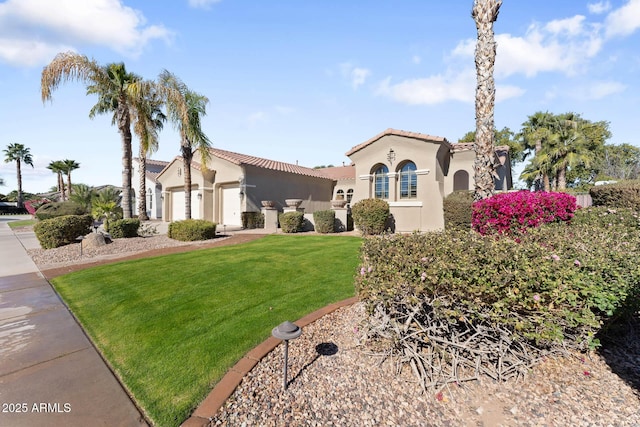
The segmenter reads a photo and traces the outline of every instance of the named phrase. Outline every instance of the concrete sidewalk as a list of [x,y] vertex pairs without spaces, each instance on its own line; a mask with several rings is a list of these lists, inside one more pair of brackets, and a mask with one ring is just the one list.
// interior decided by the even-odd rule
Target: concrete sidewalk
[[43,277],[27,253],[25,247],[39,247],[32,234],[25,233],[22,242],[7,225],[8,221],[19,217],[0,216],[0,406],[0,426],[143,426],[147,424],[141,414],[47,281]]

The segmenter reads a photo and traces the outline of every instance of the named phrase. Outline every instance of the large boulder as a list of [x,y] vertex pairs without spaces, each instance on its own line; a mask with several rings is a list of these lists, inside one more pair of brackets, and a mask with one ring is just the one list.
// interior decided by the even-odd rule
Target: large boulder
[[107,244],[105,237],[102,233],[88,233],[84,238],[82,242],[83,249],[93,248],[97,248],[103,246]]

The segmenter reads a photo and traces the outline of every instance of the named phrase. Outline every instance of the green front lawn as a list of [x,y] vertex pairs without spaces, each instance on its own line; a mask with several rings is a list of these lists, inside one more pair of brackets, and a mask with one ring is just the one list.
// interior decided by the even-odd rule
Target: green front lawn
[[36,219],[30,219],[26,220],[21,220],[11,221],[7,222],[10,228],[14,229],[15,228],[26,227],[30,227],[37,223],[39,221]]
[[157,426],[178,425],[185,420],[227,370],[248,351],[269,336],[272,328],[286,320],[293,321],[321,307],[354,295],[354,276],[358,263],[361,238],[342,236],[294,236],[272,235],[250,243],[119,263],[90,269],[55,278],[51,281],[139,404]]

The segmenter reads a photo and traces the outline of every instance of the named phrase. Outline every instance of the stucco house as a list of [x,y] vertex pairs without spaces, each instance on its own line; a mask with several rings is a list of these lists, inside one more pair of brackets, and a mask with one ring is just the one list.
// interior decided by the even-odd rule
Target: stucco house
[[[312,213],[317,210],[329,209],[334,181],[323,174],[319,170],[214,148],[209,148],[210,159],[205,170],[199,162],[192,161],[192,205],[191,216],[195,219],[207,219],[223,225],[241,226],[241,212],[261,212],[262,201],[273,201],[276,208],[282,210],[286,205],[286,199],[303,199],[300,208]],[[182,157],[176,157],[157,177],[163,188],[163,220],[170,221],[184,219],[184,194],[183,161]],[[200,159],[200,154],[196,152],[193,159]]]
[[[151,219],[162,219],[162,186],[157,180],[159,173],[170,163],[167,161],[163,161],[148,159],[146,161],[145,185],[146,191],[146,200],[147,216]],[[135,216],[138,212],[140,173],[140,167],[139,158],[133,158],[132,180],[133,200],[133,210]]]
[[[241,225],[241,212],[259,212],[263,210],[262,201],[273,201],[278,210],[286,209],[286,199],[302,199],[300,207],[309,217],[315,210],[332,209],[332,200],[344,198],[351,205],[365,198],[382,198],[388,202],[393,216],[394,231],[401,232],[437,230],[444,228],[443,199],[453,191],[473,189],[473,164],[475,156],[472,143],[450,143],[446,138],[392,129],[388,129],[370,139],[353,147],[346,154],[353,163],[344,166],[314,169],[214,148],[209,149],[210,160],[204,169],[198,162],[192,162],[192,218],[207,219],[223,225]],[[184,219],[184,183],[182,158],[176,157],[154,178],[162,188],[162,218],[165,222]],[[508,147],[496,147],[496,155],[500,162],[495,177],[497,190],[511,189],[512,181]],[[197,152],[193,159],[201,158]]]

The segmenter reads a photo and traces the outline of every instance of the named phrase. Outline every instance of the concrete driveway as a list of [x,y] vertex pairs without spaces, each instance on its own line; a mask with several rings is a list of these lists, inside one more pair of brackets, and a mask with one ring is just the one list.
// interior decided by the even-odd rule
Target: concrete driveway
[[14,233],[6,223],[11,220],[30,218],[22,216],[0,216],[0,426],[146,426],[146,421],[51,286],[43,277],[27,253],[29,247],[40,247],[33,233]]

